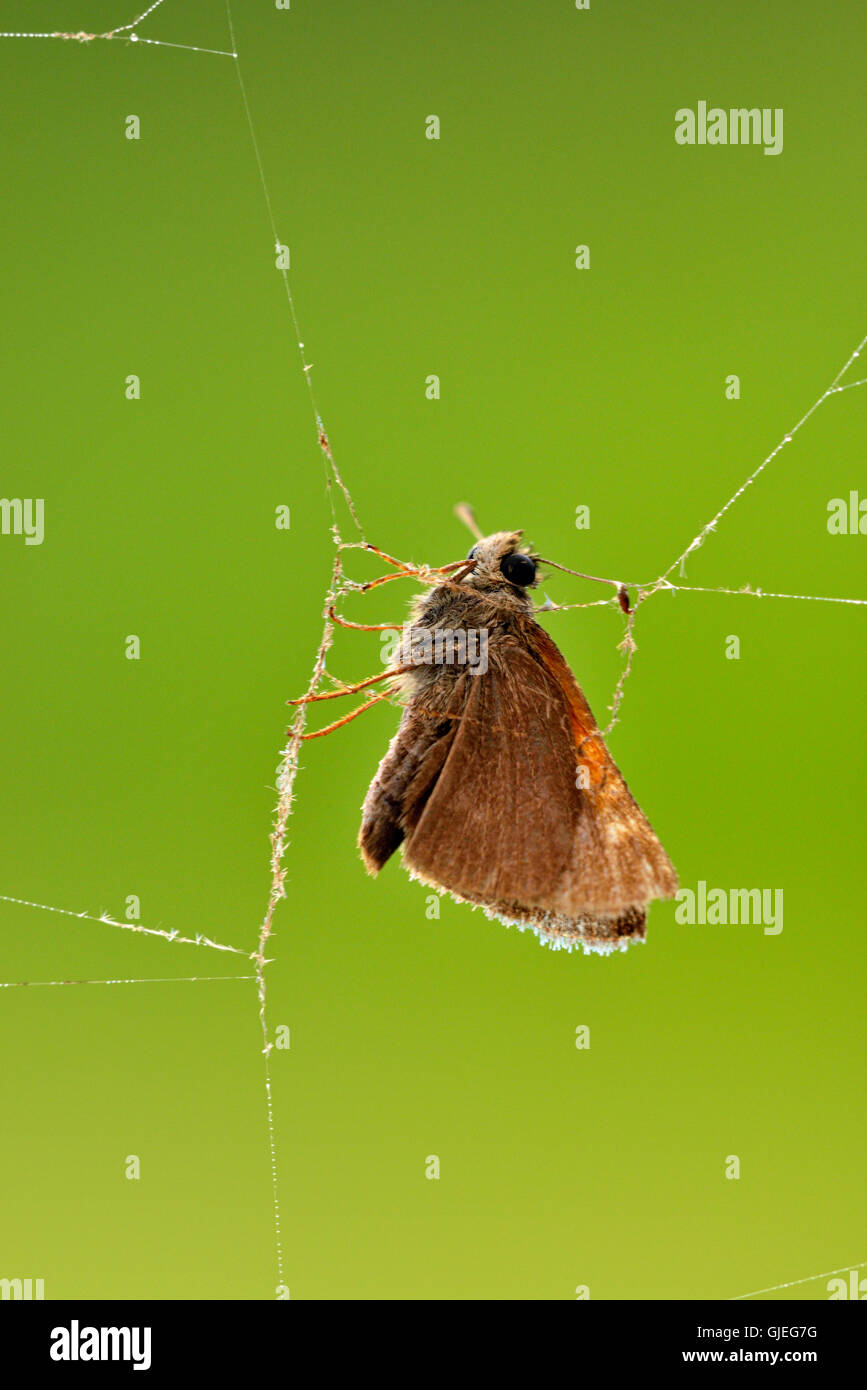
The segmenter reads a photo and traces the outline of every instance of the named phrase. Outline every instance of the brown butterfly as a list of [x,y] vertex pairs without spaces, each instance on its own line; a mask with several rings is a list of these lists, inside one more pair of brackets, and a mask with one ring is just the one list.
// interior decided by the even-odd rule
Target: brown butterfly
[[[414,605],[411,623],[405,628],[391,683],[406,703],[401,722],[366,796],[358,844],[367,869],[375,876],[399,846],[410,877],[483,909],[487,916],[534,931],[542,942],[558,948],[608,952],[645,938],[648,901],[675,895],[678,886],[674,868],[607,750],[589,706],[562,654],[535,618],[529,591],[537,585],[540,559],[520,544],[522,532],[500,532],[477,540],[466,560]],[[624,589],[618,595],[628,612]]]

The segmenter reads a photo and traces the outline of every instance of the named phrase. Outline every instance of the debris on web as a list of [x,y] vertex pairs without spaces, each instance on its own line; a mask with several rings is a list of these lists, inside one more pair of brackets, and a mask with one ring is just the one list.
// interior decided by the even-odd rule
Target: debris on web
[[81,30],[68,32],[58,31],[30,32],[18,32],[12,31],[0,32],[0,39],[53,39],[87,44],[98,40],[122,40],[130,44],[139,43],[152,46],[169,47],[200,53],[237,58],[236,51],[219,50],[142,36],[136,32],[138,26],[166,1],[155,0],[150,6],[136,16],[132,21],[103,32],[92,32]]

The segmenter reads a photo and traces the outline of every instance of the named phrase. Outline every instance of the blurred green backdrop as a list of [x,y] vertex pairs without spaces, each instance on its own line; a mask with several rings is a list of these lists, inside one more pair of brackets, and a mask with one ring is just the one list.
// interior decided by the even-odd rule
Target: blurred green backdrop
[[[783,888],[785,928],[678,926],[671,903],[652,908],[647,946],[610,959],[559,954],[445,899],[439,922],[396,863],[371,882],[354,851],[359,805],[398,716],[386,705],[305,751],[269,981],[270,1023],[291,1027],[292,1050],[274,1052],[274,1089],[286,1279],[295,1298],[552,1298],[729,1297],[864,1260],[858,973],[864,961],[864,608],[680,593],[656,598],[639,615],[636,664],[611,749],[688,885]],[[470,544],[451,507],[468,497],[488,530],[521,525],[544,553],[589,572],[649,580],[670,562],[826,386],[864,332],[863,7],[850,3],[616,4],[296,1],[288,12],[264,0],[235,6],[238,47],[323,418],[370,539],[407,559],[451,561]],[[308,682],[333,550],[322,468],[232,58],[141,44],[3,41],[4,496],[45,498],[45,543],[1,536],[4,740],[0,893],[64,908],[123,916],[127,895],[140,897],[142,922],[253,948],[266,900],[274,773],[291,697]],[[245,973],[245,961],[0,902],[2,981],[164,977],[167,983],[2,990],[1,1277],[44,1277],[47,1297],[272,1298],[277,1277],[255,987],[242,979],[178,984],[185,976]],[[828,401],[691,559],[683,583],[823,595],[864,595],[864,537],[828,535],[827,501],[866,486],[863,440],[867,395],[856,389]],[[674,111],[697,103],[785,109],[784,152],[675,145]],[[622,619],[608,608],[546,619],[601,719],[617,678]],[[100,30],[127,19],[114,0],[4,1],[3,29]],[[229,49],[221,0],[168,1],[141,26],[142,37]],[[341,632],[329,665],[347,680],[378,669],[377,635]],[[403,619],[399,584],[350,610],[357,620]],[[590,585],[558,574],[545,591],[560,603],[599,597]],[[577,244],[591,246],[590,271],[574,269]],[[125,659],[126,635],[141,637],[141,660]],[[130,373],[141,376],[141,400],[123,397]],[[725,400],[728,374],[741,377],[741,400]],[[278,505],[292,508],[288,533],[273,525]],[[590,506],[590,530],[575,530],[577,505]],[[127,115],[140,117],[141,139],[124,138]],[[827,1298],[820,1280],[790,1292]]]

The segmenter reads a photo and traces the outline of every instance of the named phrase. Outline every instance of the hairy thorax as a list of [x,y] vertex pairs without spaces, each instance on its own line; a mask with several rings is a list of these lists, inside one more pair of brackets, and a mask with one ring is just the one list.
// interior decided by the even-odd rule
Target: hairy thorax
[[408,668],[395,678],[393,686],[408,698],[424,695],[434,708],[445,708],[449,703],[456,683],[464,677],[483,678],[488,668],[488,654],[492,646],[506,643],[532,620],[533,606],[529,596],[510,585],[470,581],[457,585],[441,585],[415,602],[403,634],[395,665]]

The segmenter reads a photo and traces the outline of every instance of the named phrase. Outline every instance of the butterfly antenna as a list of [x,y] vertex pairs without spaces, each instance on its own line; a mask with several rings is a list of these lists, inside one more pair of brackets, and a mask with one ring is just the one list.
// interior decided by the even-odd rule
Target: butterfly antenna
[[615,588],[618,601],[623,612],[628,615],[632,611],[626,584],[620,581],[594,576],[568,568],[557,563],[539,556],[535,556],[536,561],[575,576],[592,581],[611,585]]
[[457,503],[454,509],[456,515],[468,528],[476,539],[480,540],[484,538],[481,530],[478,525],[474,512],[471,506],[467,503]]

